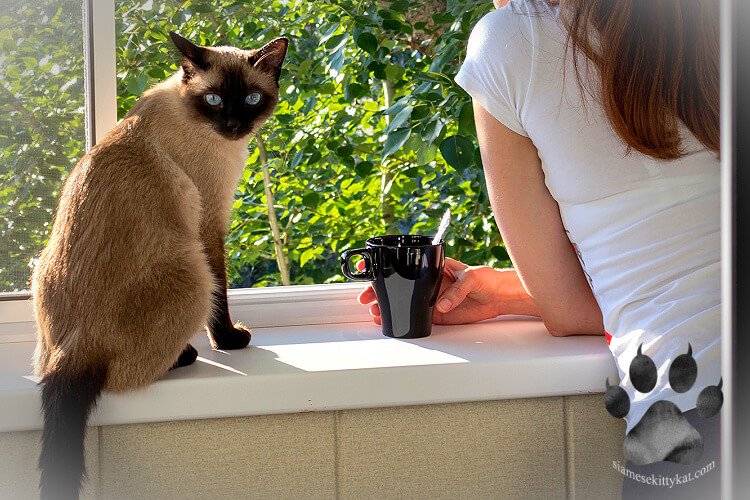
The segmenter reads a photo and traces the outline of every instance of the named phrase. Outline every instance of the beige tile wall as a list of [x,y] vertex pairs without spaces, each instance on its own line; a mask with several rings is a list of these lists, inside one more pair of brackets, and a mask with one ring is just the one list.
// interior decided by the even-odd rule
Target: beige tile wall
[[345,499],[370,498],[376,495],[380,498],[530,498],[565,499],[563,398],[545,398],[412,407],[408,409],[389,408],[340,412],[338,422],[338,482],[340,497]]
[[[41,431],[30,431],[28,432],[0,433],[0,500],[30,500],[39,498],[38,490],[39,476],[37,468],[37,462],[40,449]],[[83,500],[99,498],[99,465],[98,432],[97,428],[89,428],[85,444],[85,456],[88,479],[85,483],[82,495]]]
[[102,462],[101,471],[101,491],[106,499],[279,498],[331,498],[335,496],[334,431],[335,412],[326,412],[162,423],[103,427],[100,436]]
[[[622,424],[605,413],[600,395],[593,395],[358,410],[101,427],[91,429],[87,447],[90,480],[85,498],[117,499],[322,498],[427,498],[590,499],[620,498],[621,477],[611,466],[612,460],[621,460]],[[36,466],[39,432],[0,434],[0,499],[36,498]]]
[[612,467],[612,461],[618,461],[624,465],[622,445],[625,428],[624,420],[612,418],[604,407],[602,394],[565,397],[566,432],[568,475],[568,491],[570,500],[595,500],[620,499],[623,476]]

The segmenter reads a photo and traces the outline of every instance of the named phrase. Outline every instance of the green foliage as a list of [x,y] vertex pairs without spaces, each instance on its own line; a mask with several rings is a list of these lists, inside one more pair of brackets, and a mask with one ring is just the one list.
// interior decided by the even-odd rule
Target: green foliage
[[[444,210],[450,206],[454,216],[447,238],[449,256],[474,264],[510,265],[492,218],[475,137],[470,99],[454,82],[472,25],[493,6],[489,0],[419,0],[367,2],[360,0],[271,0],[241,1],[173,0],[167,1],[117,0],[118,117],[122,117],[144,89],[175,71],[179,59],[166,34],[172,29],[200,44],[254,48],[282,34],[292,40],[281,78],[281,103],[261,133],[266,146],[277,215],[280,225],[283,249],[290,263],[292,283],[300,284],[342,281],[337,255],[344,249],[362,245],[367,237],[388,232],[433,233]],[[231,284],[236,287],[274,285],[280,282],[267,211],[259,152],[253,141],[247,166],[237,191],[227,243]],[[73,159],[83,152],[81,131],[57,130],[64,148],[50,181],[57,184]],[[32,246],[35,253],[40,247],[55,199],[45,199],[45,223],[34,229],[41,237]],[[35,107],[47,111],[61,106],[60,96],[49,96]],[[70,47],[52,36],[49,43],[69,57],[77,55]],[[18,279],[2,282],[5,289],[24,288]],[[67,88],[67,98],[82,97],[80,88]],[[393,92],[386,107],[385,87]],[[21,261],[25,266],[32,254],[25,254]],[[5,240],[0,240],[0,250],[7,252]],[[25,83],[36,90],[37,81]],[[17,67],[25,63],[19,53]],[[24,139],[31,143],[50,139]]]
[[27,289],[32,261],[47,241],[60,186],[68,170],[74,165],[85,149],[84,108],[84,72],[81,0],[43,0],[35,2],[0,1],[0,128],[0,292]]

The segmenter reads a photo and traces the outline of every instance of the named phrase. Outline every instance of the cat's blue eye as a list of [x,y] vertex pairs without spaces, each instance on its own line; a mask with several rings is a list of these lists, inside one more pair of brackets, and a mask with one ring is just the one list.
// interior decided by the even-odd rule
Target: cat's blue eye
[[254,92],[246,96],[245,101],[248,105],[255,105],[259,103],[261,99],[261,94],[257,92]]
[[209,105],[213,106],[217,106],[221,104],[222,100],[220,96],[214,93],[209,93],[204,96],[205,100]]

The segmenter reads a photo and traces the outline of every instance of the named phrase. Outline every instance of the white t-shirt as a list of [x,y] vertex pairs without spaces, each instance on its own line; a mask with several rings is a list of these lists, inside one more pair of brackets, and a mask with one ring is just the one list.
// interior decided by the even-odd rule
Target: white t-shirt
[[[574,71],[572,50],[565,50],[567,32],[559,20],[559,10],[543,1],[517,0],[483,17],[471,32],[466,59],[455,81],[498,120],[516,133],[530,138],[538,150],[548,189],[559,205],[562,221],[577,252],[602,313],[611,351],[616,359],[622,384],[631,398],[631,410],[626,418],[628,433],[655,400],[672,400],[683,412],[694,408],[698,393],[707,385],[716,385],[720,378],[720,166],[717,156],[699,143],[685,127],[681,130],[686,156],[672,161],[658,160],[628,149],[612,128],[601,105],[589,96],[583,97]],[[669,387],[668,372],[671,360],[687,351],[690,342],[698,368],[698,379],[690,391],[679,395]],[[629,366],[642,342],[643,352],[653,359],[659,372],[656,388],[646,395],[635,390],[629,380]],[[579,54],[580,67],[584,69],[585,57]]]

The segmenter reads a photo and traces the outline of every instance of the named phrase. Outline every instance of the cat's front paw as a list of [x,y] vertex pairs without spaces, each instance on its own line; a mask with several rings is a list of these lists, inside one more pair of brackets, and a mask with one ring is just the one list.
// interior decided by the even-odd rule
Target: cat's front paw
[[236,323],[232,327],[214,330],[208,330],[208,336],[213,349],[222,350],[230,350],[241,349],[245,347],[249,344],[251,337],[251,330],[240,323]]
[[179,356],[177,360],[174,364],[170,369],[171,370],[181,367],[188,366],[192,364],[196,361],[198,355],[197,351],[192,345],[188,344]]

